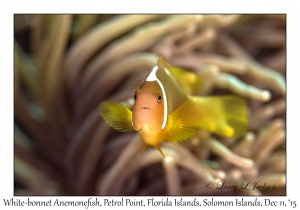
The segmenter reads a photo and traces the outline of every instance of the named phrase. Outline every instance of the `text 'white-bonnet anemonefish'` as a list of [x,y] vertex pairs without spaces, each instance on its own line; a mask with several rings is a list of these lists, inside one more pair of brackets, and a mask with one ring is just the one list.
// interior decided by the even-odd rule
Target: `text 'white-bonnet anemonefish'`
[[149,145],[154,146],[163,154],[159,146],[160,143],[165,141],[174,143],[186,140],[194,136],[199,129],[203,130],[227,137],[239,137],[246,132],[248,124],[246,102],[242,99],[234,95],[217,96],[199,97],[190,95],[198,90],[201,86],[203,82],[202,78],[195,74],[176,67],[169,66],[161,56],[157,62],[157,64],[152,70],[145,80],[134,94],[134,105],[132,111],[126,107],[117,102],[111,101],[105,101],[101,103],[99,108],[100,114],[109,125],[115,129],[122,132],[137,131],[144,143],[142,151]]

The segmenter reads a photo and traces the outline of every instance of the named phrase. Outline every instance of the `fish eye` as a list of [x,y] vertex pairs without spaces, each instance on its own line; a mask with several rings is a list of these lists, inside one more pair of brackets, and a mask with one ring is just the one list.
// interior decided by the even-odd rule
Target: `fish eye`
[[135,102],[137,99],[137,95],[135,91],[134,98]]
[[157,96],[157,101],[160,102],[162,98],[160,94]]

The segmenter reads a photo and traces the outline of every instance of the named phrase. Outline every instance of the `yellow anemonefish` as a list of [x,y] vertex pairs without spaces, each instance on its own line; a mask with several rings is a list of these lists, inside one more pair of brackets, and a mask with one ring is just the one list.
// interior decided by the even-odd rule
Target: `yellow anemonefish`
[[239,137],[245,133],[247,128],[247,108],[244,100],[234,95],[201,97],[189,95],[198,90],[201,86],[203,81],[201,77],[195,74],[176,67],[169,66],[161,56],[157,61],[157,65],[152,70],[140,87],[134,94],[134,98],[135,102],[132,111],[119,103],[111,101],[106,101],[101,103],[99,108],[100,114],[108,124],[116,130],[125,132],[134,130],[138,132],[144,143],[142,151],[149,145],[154,146],[164,155],[158,144],[164,141],[169,142],[181,142],[194,136],[199,129],[205,130],[211,132],[227,137]]

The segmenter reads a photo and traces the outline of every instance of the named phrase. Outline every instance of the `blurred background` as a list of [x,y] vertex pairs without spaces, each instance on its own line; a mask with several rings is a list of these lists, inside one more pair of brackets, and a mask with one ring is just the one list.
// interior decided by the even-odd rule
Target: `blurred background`
[[[285,137],[286,119],[286,15],[280,15],[86,15],[41,15],[19,14],[14,17],[14,195],[286,195],[286,141]],[[249,131],[240,139],[228,139],[201,131],[184,145],[162,144],[162,150],[170,157],[166,159],[154,148],[149,147],[141,154],[142,142],[136,132],[121,133],[114,130],[105,123],[98,113],[99,104],[105,100],[113,100],[121,102],[130,108],[133,103],[133,94],[156,63],[158,56],[163,56],[170,65],[177,66],[198,74],[204,78],[204,85],[196,95],[213,95],[234,94],[246,99],[249,113]],[[217,188],[229,187],[223,190]],[[234,190],[231,186],[238,186]]]

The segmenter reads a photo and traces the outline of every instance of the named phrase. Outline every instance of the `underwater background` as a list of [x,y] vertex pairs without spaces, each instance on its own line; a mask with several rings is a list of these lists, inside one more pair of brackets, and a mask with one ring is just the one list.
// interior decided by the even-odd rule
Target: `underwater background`
[[[19,14],[14,17],[14,195],[286,195],[286,78],[286,15],[106,15],[57,15]],[[142,142],[137,133],[120,133],[109,127],[98,113],[99,105],[103,100],[113,100],[121,102],[128,107],[132,106],[134,92],[153,68],[159,56],[163,56],[168,63],[199,74],[205,81],[197,96],[234,94],[247,100],[249,120],[248,132],[240,139],[229,139],[201,131],[184,145],[175,145],[168,143],[161,144],[161,148],[171,154],[171,158],[164,159],[156,149],[151,147],[140,153]]]

